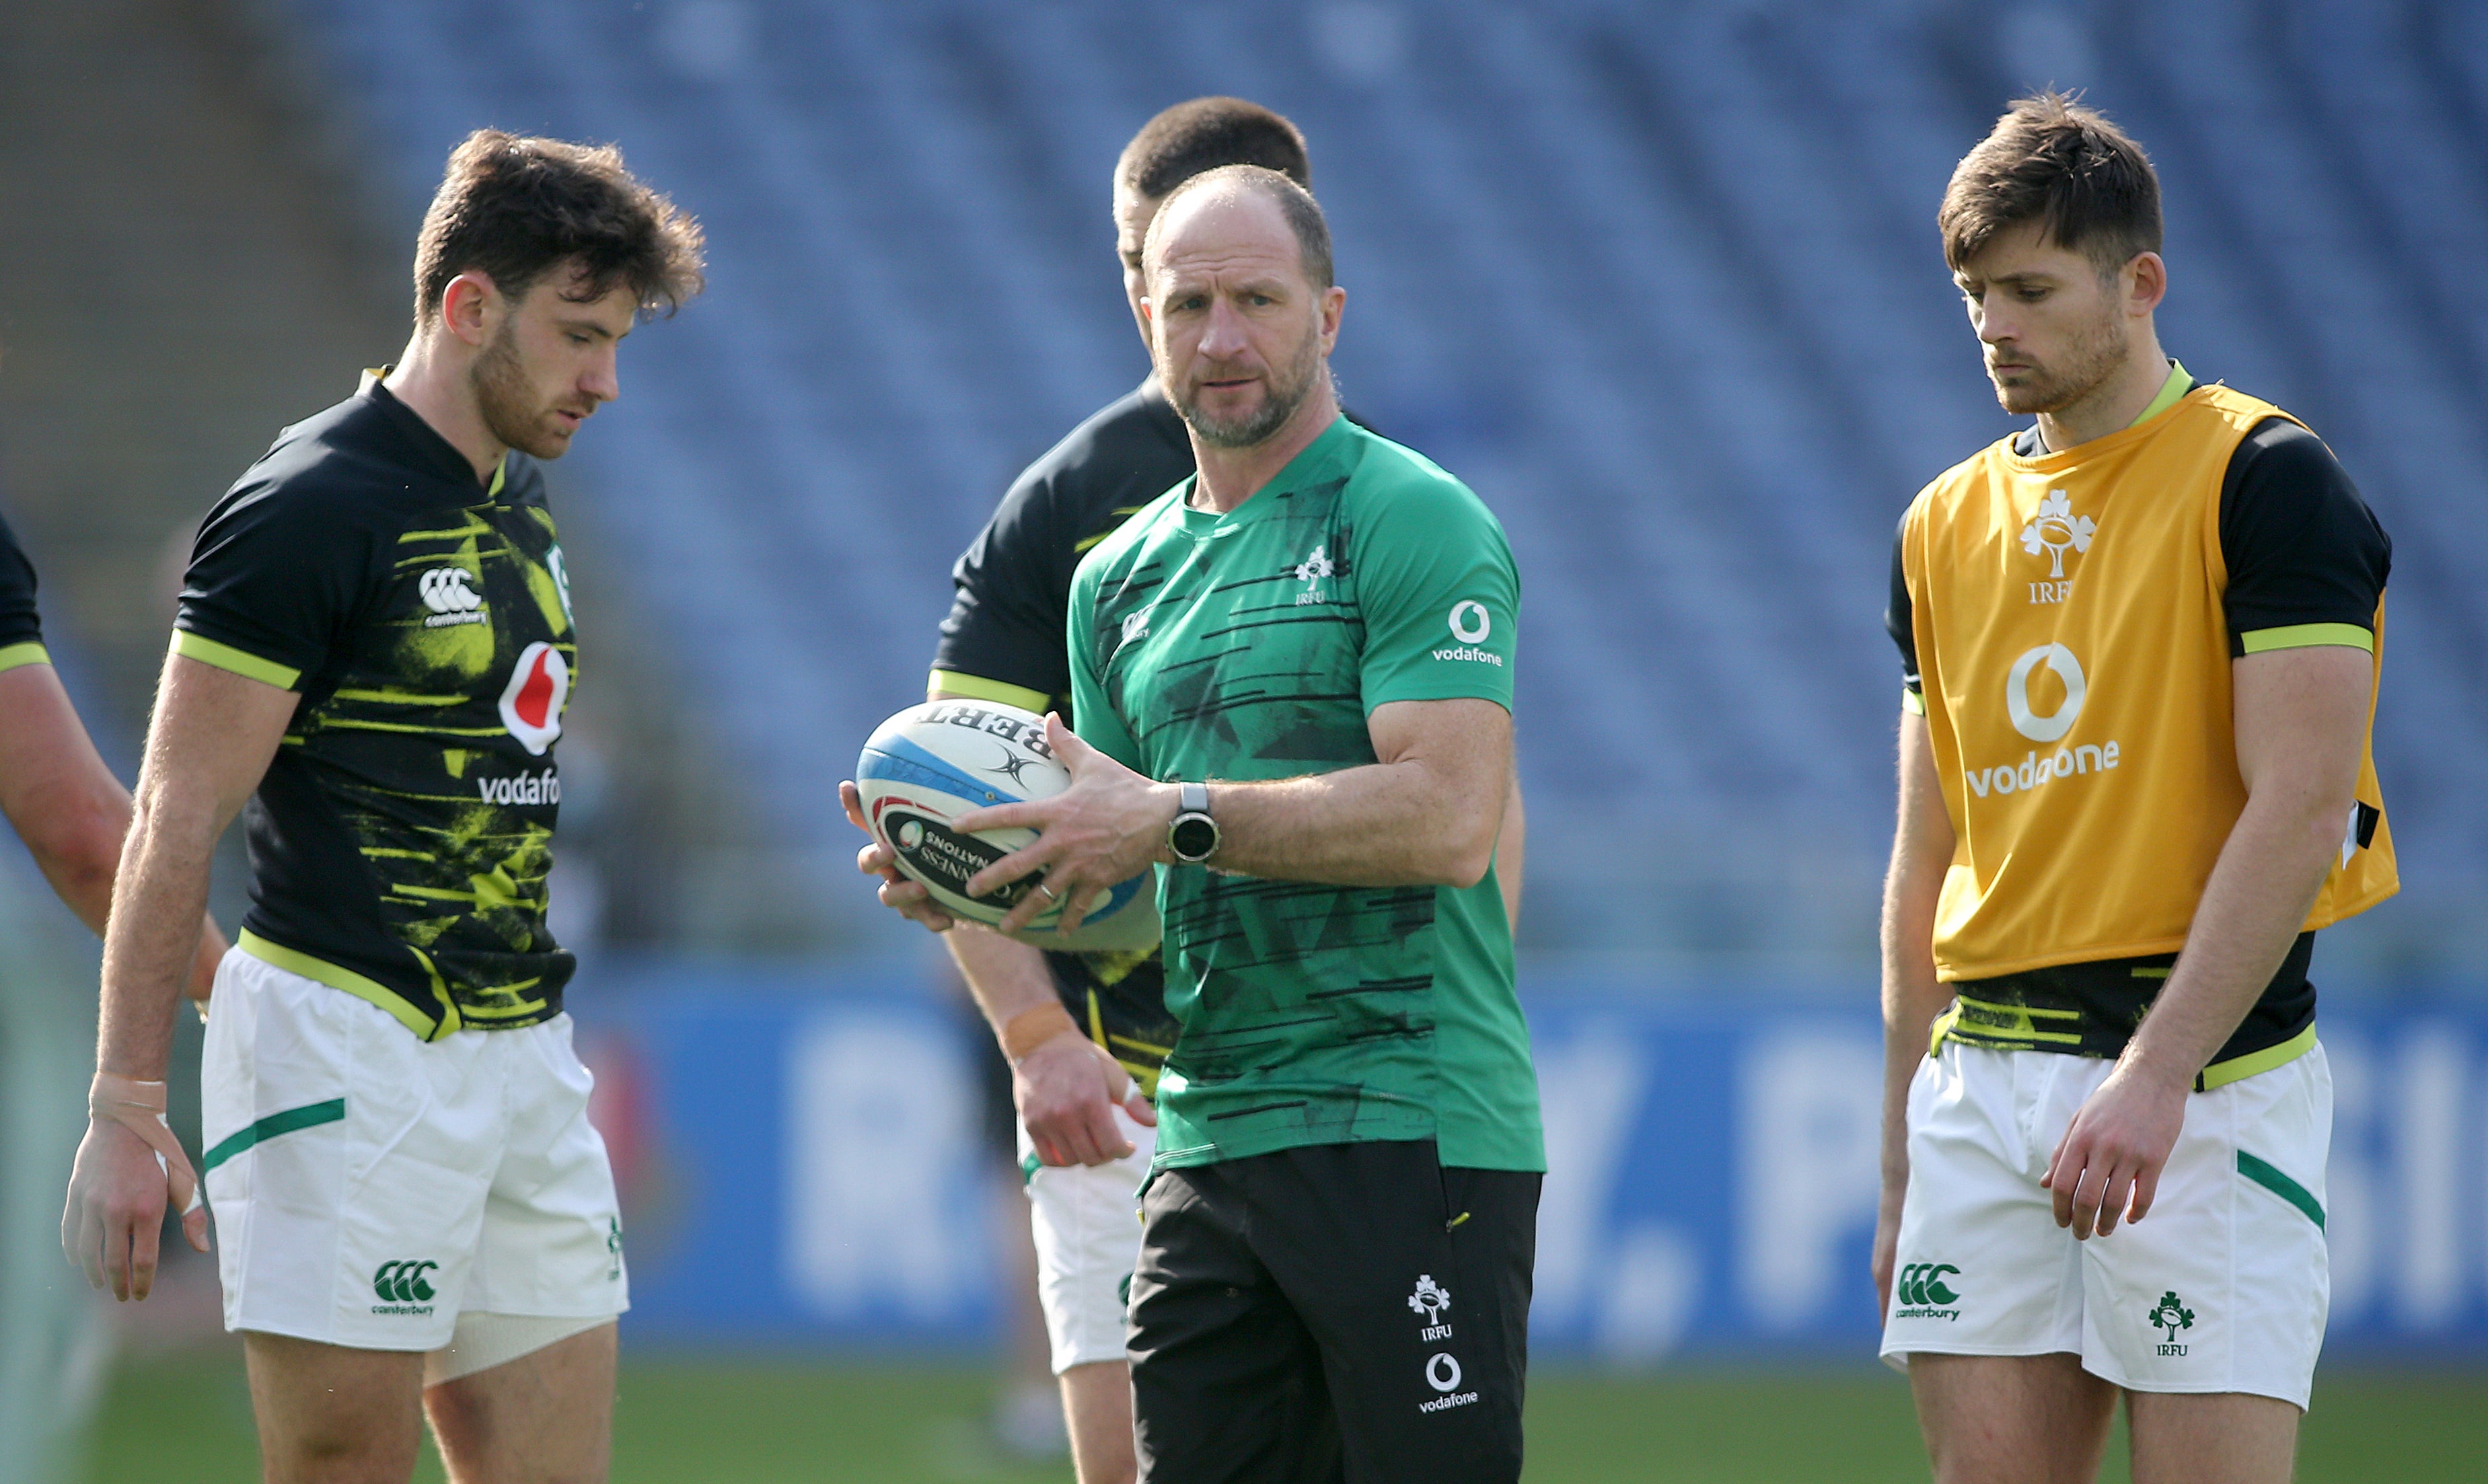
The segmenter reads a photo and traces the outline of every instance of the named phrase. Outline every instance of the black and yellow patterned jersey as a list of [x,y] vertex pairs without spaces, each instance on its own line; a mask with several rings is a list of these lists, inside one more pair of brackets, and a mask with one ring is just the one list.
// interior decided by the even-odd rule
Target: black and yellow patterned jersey
[[36,600],[36,574],[4,520],[0,520],[0,672],[30,663],[48,663],[48,656],[43,646]]
[[372,375],[353,398],[287,431],[213,508],[201,528],[182,597],[172,647],[179,655],[300,693],[299,706],[245,814],[253,887],[240,946],[269,962],[374,1001],[428,1040],[459,1030],[515,1028],[556,1016],[575,961],[546,930],[546,884],[561,787],[553,753],[578,665],[567,576],[538,466],[514,452],[483,485],[465,457]]

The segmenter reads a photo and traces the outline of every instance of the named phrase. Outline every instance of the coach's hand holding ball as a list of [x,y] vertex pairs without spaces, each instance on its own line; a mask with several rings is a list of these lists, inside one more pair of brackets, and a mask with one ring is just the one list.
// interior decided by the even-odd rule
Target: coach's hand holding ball
[[1072,775],[1068,788],[1051,798],[979,809],[957,817],[956,827],[972,832],[1033,827],[1039,839],[977,872],[967,884],[972,895],[993,893],[1042,869],[1041,883],[1002,920],[1003,931],[1017,932],[1060,902],[1061,933],[1069,934],[1105,903],[1117,884],[1145,873],[1164,858],[1169,829],[1177,812],[1177,787],[1148,779],[1088,745],[1049,712],[1044,721],[1047,743]]

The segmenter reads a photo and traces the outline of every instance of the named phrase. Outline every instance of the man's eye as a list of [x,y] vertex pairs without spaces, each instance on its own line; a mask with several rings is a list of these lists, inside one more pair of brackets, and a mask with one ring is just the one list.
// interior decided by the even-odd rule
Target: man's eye
[[592,343],[589,336],[581,333],[570,332],[567,337],[574,345],[584,347]]

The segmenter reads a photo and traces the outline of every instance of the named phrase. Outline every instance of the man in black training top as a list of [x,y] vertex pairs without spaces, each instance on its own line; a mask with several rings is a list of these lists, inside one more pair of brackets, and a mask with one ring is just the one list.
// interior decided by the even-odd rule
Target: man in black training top
[[[482,130],[455,150],[416,243],[414,333],[398,367],[367,375],[353,397],[283,433],[202,524],[181,602],[106,943],[97,1107],[164,1072],[172,1008],[217,835],[247,799],[253,906],[218,974],[202,1072],[205,1177],[219,1230],[226,1326],[244,1333],[261,1450],[271,1479],[410,1477],[426,1413],[453,1478],[602,1480],[608,1453],[617,1315],[628,1305],[617,1206],[561,996],[575,965],[545,929],[545,889],[561,784],[553,754],[578,664],[569,580],[536,460],[560,457],[586,417],[618,395],[616,346],[646,312],[671,309],[700,287],[698,228],[627,173],[618,152]],[[71,1193],[71,1252],[95,1279],[144,1290],[149,1252],[129,1250],[160,1218],[167,1179],[128,1124],[98,1116],[81,1146]]]
[[[1048,1334],[1082,1484],[1123,1484],[1135,1475],[1122,1292],[1139,1251],[1132,1194],[1146,1176],[1153,1133],[1123,1109],[1132,1088],[1149,1098],[1176,1027],[1164,1003],[1164,972],[1158,953],[1044,953],[972,924],[959,925],[946,938],[1010,1064]],[[954,571],[955,603],[943,625],[927,695],[1002,701],[1031,711],[1070,713],[1065,626],[1072,574],[1084,555],[1138,510],[1195,472],[1187,430],[1154,376],[1093,415],[1020,475]],[[1311,184],[1304,139],[1289,120],[1250,101],[1213,96],[1174,105],[1150,120],[1127,145],[1114,171],[1113,209],[1127,294],[1143,335],[1141,254],[1162,200],[1191,177],[1225,165],[1257,164]],[[1507,909],[1516,919],[1522,843],[1517,787],[1508,807],[1500,861]]]

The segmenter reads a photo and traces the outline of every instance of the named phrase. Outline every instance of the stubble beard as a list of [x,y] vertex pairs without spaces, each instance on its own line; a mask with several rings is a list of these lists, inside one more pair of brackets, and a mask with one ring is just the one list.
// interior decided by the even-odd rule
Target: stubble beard
[[2056,414],[2076,406],[2099,390],[2115,373],[2131,349],[2123,317],[2113,302],[2104,306],[2101,318],[2071,342],[2057,369],[2034,367],[2018,385],[1995,384],[1997,399],[2005,411],[2016,416]]
[[477,358],[470,373],[480,416],[496,441],[541,460],[557,459],[568,450],[568,439],[546,427],[550,406],[537,403],[530,392],[511,323],[506,322]]
[[1311,393],[1323,368],[1317,335],[1308,331],[1283,378],[1275,376],[1265,381],[1264,401],[1257,411],[1230,419],[1219,419],[1200,408],[1197,392],[1175,394],[1173,399],[1185,423],[1206,443],[1225,448],[1248,448],[1268,439],[1290,420]]

